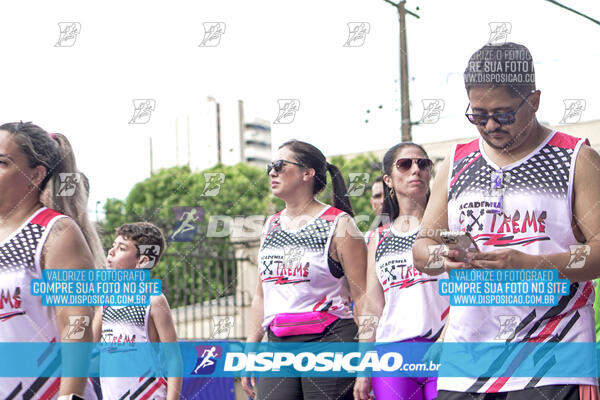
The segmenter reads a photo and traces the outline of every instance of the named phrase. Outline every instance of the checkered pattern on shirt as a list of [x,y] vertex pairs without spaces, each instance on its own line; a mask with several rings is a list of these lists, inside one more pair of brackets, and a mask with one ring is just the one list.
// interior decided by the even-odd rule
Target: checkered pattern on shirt
[[35,270],[35,262],[34,258],[36,249],[40,239],[46,228],[46,227],[35,224],[28,223],[21,231],[4,244],[0,246],[0,272],[15,271],[26,269]]
[[406,236],[400,236],[394,235],[389,228],[382,232],[382,237],[385,236],[383,240],[377,247],[375,257],[376,261],[378,261],[384,256],[395,254],[401,254],[411,250],[415,240],[418,232],[415,232],[414,234]]
[[145,319],[148,306],[137,306],[115,307],[108,306],[103,310],[102,319],[103,323],[112,323],[126,325],[131,325],[144,328],[145,324]]
[[296,231],[289,232],[281,229],[280,219],[276,218],[270,225],[270,231],[263,243],[261,249],[274,248],[281,248],[289,246],[298,246],[317,253],[323,253],[332,227],[332,222],[319,217]]
[[[504,179],[505,194],[516,194],[523,193],[560,198],[566,198],[568,191],[569,172],[571,165],[571,157],[573,153],[573,149],[559,147],[546,144],[541,150],[525,162],[511,169],[505,170],[510,176],[509,180]],[[464,190],[468,193],[481,193],[485,195],[489,191],[493,169],[481,155],[480,150],[477,150],[460,160],[454,162],[452,173],[453,179],[464,167],[468,166],[458,177],[450,189],[449,200],[455,200]],[[472,164],[468,165],[474,158],[478,158]]]

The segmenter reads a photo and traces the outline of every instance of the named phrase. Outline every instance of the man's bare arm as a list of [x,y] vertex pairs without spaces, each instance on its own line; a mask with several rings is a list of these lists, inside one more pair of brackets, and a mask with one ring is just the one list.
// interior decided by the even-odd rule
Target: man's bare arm
[[421,229],[413,246],[413,257],[414,267],[420,271],[432,275],[438,275],[444,272],[444,268],[428,268],[429,254],[429,245],[441,245],[440,232],[448,229],[448,212],[447,203],[448,192],[447,183],[450,166],[450,158],[448,157],[443,162],[435,178],[428,204],[425,211],[421,225]]
[[585,238],[585,245],[589,246],[589,253],[585,258],[585,264],[580,268],[574,268],[569,265],[571,258],[571,252],[557,253],[556,254],[535,256],[534,268],[551,268],[558,269],[560,274],[572,281],[586,281],[600,277],[600,155],[591,147],[583,145],[578,155],[576,162],[573,187],[574,196],[573,207],[573,216],[577,226]]

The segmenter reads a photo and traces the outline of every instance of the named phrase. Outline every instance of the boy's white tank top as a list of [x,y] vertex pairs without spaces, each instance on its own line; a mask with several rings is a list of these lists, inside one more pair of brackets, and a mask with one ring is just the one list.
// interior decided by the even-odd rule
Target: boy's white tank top
[[[111,352],[131,352],[131,358],[137,356],[146,361],[155,359],[154,366],[158,365],[159,361],[158,355],[148,354],[152,349],[138,346],[134,352],[133,344],[150,342],[148,334],[148,323],[151,306],[104,306],[102,314],[102,333],[101,340],[102,344],[101,359],[101,372]],[[135,400],[139,399],[158,400],[166,399],[167,391],[167,383],[165,378],[161,376],[154,376],[156,371],[149,366],[148,373],[141,377],[100,377],[103,398],[107,400],[113,400],[128,399]],[[141,351],[145,354],[135,354]]]

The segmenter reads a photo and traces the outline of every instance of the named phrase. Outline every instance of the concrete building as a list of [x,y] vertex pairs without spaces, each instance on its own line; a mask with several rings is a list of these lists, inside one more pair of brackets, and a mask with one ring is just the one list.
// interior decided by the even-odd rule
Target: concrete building
[[254,165],[260,168],[264,168],[265,165],[271,161],[271,149],[272,145],[271,140],[271,129],[269,121],[259,119],[255,119],[254,121],[244,123],[244,130],[241,134],[241,143],[242,149],[240,153],[241,157],[241,161]]

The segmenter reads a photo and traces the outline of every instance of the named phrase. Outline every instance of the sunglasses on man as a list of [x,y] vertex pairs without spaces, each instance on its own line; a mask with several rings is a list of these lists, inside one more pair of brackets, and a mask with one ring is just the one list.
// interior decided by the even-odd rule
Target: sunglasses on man
[[507,112],[502,112],[489,114],[471,113],[467,113],[471,105],[470,102],[465,112],[465,115],[469,121],[473,124],[480,126],[485,126],[490,118],[500,125],[510,125],[514,123],[516,119],[516,114],[525,103],[526,101],[535,91],[533,91],[528,95],[527,95],[519,105],[516,110]]
[[280,173],[286,163],[296,165],[300,167],[304,167],[304,165],[294,162],[286,160],[281,159],[270,163],[266,165],[266,169],[267,175],[269,175],[271,171],[273,169],[276,173]]

